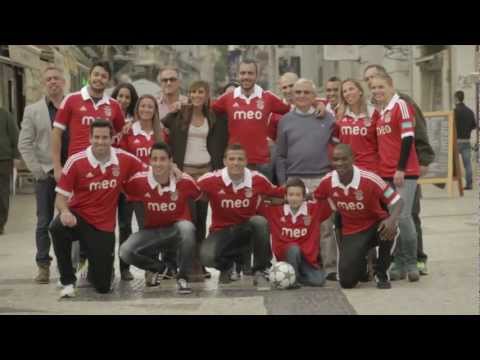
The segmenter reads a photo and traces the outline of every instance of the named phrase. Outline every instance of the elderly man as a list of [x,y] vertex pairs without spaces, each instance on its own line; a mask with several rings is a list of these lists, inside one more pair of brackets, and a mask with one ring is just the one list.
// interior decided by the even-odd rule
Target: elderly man
[[160,71],[158,78],[162,91],[161,95],[157,99],[159,110],[159,119],[162,119],[171,112],[179,109],[180,105],[188,102],[188,98],[185,96],[180,94],[180,88],[181,82],[178,70],[174,67],[166,67]]
[[[293,94],[295,109],[283,117],[279,124],[277,136],[277,152],[276,165],[277,177],[280,184],[284,184],[290,177],[298,177],[302,179],[309,192],[313,192],[320,182],[321,178],[327,174],[331,169],[330,161],[328,157],[328,147],[331,141],[331,137],[335,122],[333,115],[327,112],[321,119],[315,113],[315,107],[316,91],[315,86],[311,80],[299,79],[293,87]],[[336,246],[331,235],[332,223],[330,219],[322,223],[321,240],[320,244],[322,263],[327,272],[334,272],[336,265]]]
[[[48,227],[54,216],[55,188],[56,184],[54,176],[51,145],[51,132],[57,111],[64,97],[65,80],[61,69],[53,65],[45,68],[43,72],[43,82],[46,92],[46,96],[41,98],[38,102],[28,105],[25,109],[19,138],[18,147],[27,167],[32,173],[36,180],[35,188],[37,209],[36,242],[36,255],[35,259],[38,267],[38,274],[34,281],[41,284],[49,283],[50,272],[49,267],[52,259],[49,254],[51,244]],[[63,132],[61,156],[61,165],[65,163],[67,156],[66,152],[67,148],[66,144],[68,132]]]

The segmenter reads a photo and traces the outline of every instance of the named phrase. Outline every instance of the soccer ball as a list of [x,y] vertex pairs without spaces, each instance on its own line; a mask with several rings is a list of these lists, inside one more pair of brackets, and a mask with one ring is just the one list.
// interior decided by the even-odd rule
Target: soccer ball
[[286,262],[277,262],[271,267],[269,275],[269,280],[271,283],[273,288],[280,289],[285,289],[289,287],[295,283],[296,277],[294,268],[290,264]]

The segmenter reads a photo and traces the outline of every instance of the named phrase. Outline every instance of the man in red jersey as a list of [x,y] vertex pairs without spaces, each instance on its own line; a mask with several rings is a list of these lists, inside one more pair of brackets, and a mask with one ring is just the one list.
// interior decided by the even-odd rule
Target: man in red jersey
[[192,292],[188,284],[188,276],[191,271],[195,244],[195,227],[192,220],[188,204],[189,199],[198,200],[201,196],[201,192],[194,180],[189,175],[184,174],[177,180],[172,171],[173,160],[170,147],[164,143],[155,143],[152,147],[150,157],[150,167],[148,171],[136,174],[125,184],[124,189],[127,194],[141,200],[143,204],[144,222],[143,229],[129,237],[120,247],[120,258],[128,263],[146,271],[145,276],[146,286],[159,286],[159,274],[164,270],[164,264],[158,258],[158,254],[161,250],[179,254],[179,271],[177,277],[177,289],[180,294],[187,294]]
[[[339,256],[338,273],[340,284],[343,288],[353,288],[364,276],[367,269],[366,257],[368,250],[379,245],[379,256],[375,268],[375,278],[378,288],[383,289],[391,288],[388,272],[398,233],[398,222],[403,205],[403,201],[395,190],[377,175],[371,172],[362,170],[353,165],[353,155],[350,145],[340,144],[334,148],[332,159],[335,170],[324,177],[315,191],[314,195],[317,200],[323,200],[328,199],[333,209],[339,213],[340,217],[341,237],[337,240]],[[390,216],[385,210],[382,204],[389,208]]]
[[264,217],[256,215],[263,196],[271,196],[282,197],[284,192],[283,188],[277,188],[264,176],[258,172],[250,170],[246,167],[247,163],[246,151],[240,144],[230,144],[226,150],[224,158],[225,169],[207,173],[198,179],[198,185],[209,201],[212,209],[212,223],[209,236],[202,244],[200,256],[203,265],[207,267],[214,267],[221,272],[220,283],[229,283],[231,269],[234,261],[238,261],[249,247],[253,244],[254,264],[253,262],[254,284],[258,290],[265,290],[271,288],[263,273],[270,266],[271,254],[268,225]]
[[87,278],[99,293],[106,293],[110,291],[114,256],[116,210],[120,191],[125,181],[138,172],[146,169],[145,165],[136,157],[120,149],[113,148],[113,127],[110,121],[99,119],[91,123],[90,138],[91,146],[84,150],[70,157],[65,164],[59,181],[56,188],[57,195],[56,204],[59,213],[50,226],[50,231],[60,274],[60,281],[63,286],[60,297],[75,297],[75,286],[76,278],[72,265],[71,253],[72,241],[79,240],[86,245],[89,266]]

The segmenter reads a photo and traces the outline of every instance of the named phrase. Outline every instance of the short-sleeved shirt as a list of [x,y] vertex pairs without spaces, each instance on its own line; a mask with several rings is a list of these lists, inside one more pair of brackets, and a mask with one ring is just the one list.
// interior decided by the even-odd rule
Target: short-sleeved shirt
[[354,165],[353,176],[351,183],[345,186],[340,182],[337,171],[332,171],[323,178],[314,193],[316,200],[328,200],[333,205],[333,209],[340,213],[342,221],[342,235],[348,235],[355,234],[368,229],[380,221],[388,217],[388,213],[380,204],[390,206],[397,202],[400,198],[399,194],[388,184],[377,175],[371,172],[362,170]]
[[370,116],[375,112],[372,106],[370,115],[362,114],[356,115],[348,109],[342,119],[337,121],[333,137],[337,139],[341,143],[350,145],[354,155],[354,164],[358,167],[362,169],[378,173],[378,166],[379,162],[378,149],[375,119]]
[[212,107],[214,111],[222,113],[227,113],[228,120],[229,144],[238,143],[242,145],[246,150],[248,163],[253,164],[264,164],[269,162],[270,157],[267,139],[269,131],[269,118],[271,113],[284,114],[290,111],[290,105],[284,103],[281,99],[271,92],[263,90],[260,86],[256,85],[253,93],[248,99],[241,91],[241,87],[237,87],[233,92],[224,94],[213,103]]
[[119,143],[119,147],[128,152],[134,155],[144,162],[145,164],[149,164],[149,158],[152,147],[155,141],[153,133],[153,130],[148,133],[142,130],[140,123],[138,121],[133,123],[127,134],[122,136]]
[[66,162],[56,189],[58,193],[70,198],[68,204],[69,208],[84,219],[88,224],[101,231],[113,232],[115,228],[118,197],[124,182],[136,173],[146,170],[146,166],[137,158],[129,153],[117,148],[111,148],[110,160],[102,165],[94,156],[90,146],[86,149],[72,156]]
[[285,261],[287,252],[289,247],[294,244],[299,246],[306,260],[314,267],[318,267],[317,259],[319,252],[320,224],[330,216],[332,211],[327,201],[314,201],[303,202],[297,213],[294,216],[291,208],[288,204],[272,206],[263,203],[258,212],[268,220],[272,237],[272,250],[278,261]]
[[88,91],[87,85],[78,92],[75,92],[66,96],[62,102],[56,114],[54,126],[63,130],[69,129],[69,145],[68,154],[71,156],[85,149],[90,146],[90,126],[93,121],[98,118],[111,121],[116,132],[121,132],[125,122],[123,113],[120,104],[112,98],[105,94],[99,102],[95,103]]
[[201,192],[193,178],[186,174],[182,174],[182,176],[177,182],[172,175],[168,186],[162,186],[155,180],[151,167],[148,171],[135,174],[124,186],[125,192],[130,195],[143,202],[144,206],[144,228],[150,228],[167,227],[181,220],[187,220],[191,221],[191,216],[188,204],[189,199],[197,200],[201,196]]
[[[411,106],[403,100],[399,98],[398,94],[395,94],[388,105],[381,112],[375,111],[373,116],[375,119],[377,133],[378,151],[380,161],[378,173],[382,178],[393,178],[397,169],[400,158],[402,145],[402,140],[406,137],[410,137],[414,138],[414,112]],[[414,142],[413,140],[411,147],[405,170],[405,176],[413,176],[418,177],[420,170]]]
[[245,174],[243,182],[235,186],[228,174],[227,168],[208,173],[199,178],[197,183],[203,193],[207,194],[212,210],[212,223],[210,231],[217,231],[230,226],[240,224],[248,220],[256,214],[262,200],[262,195],[282,197],[284,194],[284,189],[275,186],[264,176],[258,172],[245,169]]

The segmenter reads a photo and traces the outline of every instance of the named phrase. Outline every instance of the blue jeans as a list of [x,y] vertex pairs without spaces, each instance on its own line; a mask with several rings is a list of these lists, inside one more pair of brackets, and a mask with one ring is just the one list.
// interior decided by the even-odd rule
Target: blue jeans
[[469,141],[467,142],[458,142],[458,148],[462,158],[463,163],[465,170],[466,183],[466,187],[472,187],[472,175],[471,154],[471,146]]
[[[394,258],[395,266],[401,271],[406,271],[408,272],[417,270],[417,243],[418,239],[416,230],[412,215],[412,211],[414,202],[417,185],[417,180],[413,179],[405,179],[404,187],[395,189],[403,200],[404,204],[399,220],[400,235],[397,253],[396,253]],[[389,183],[395,188],[393,182]]]
[[317,286],[319,287],[324,285],[326,280],[326,276],[325,271],[318,269],[314,268],[311,264],[309,264],[303,255],[299,246],[295,244],[290,246],[287,251],[286,256],[286,260],[295,270],[296,277],[297,281],[303,285],[310,286]]
[[191,221],[181,220],[170,226],[161,228],[145,229],[131,235],[121,246],[119,250],[121,259],[126,263],[147,271],[160,272],[163,270],[163,264],[158,258],[159,251],[174,251],[178,253],[179,261],[179,268],[178,278],[182,278],[187,279],[191,271],[195,246],[195,227]]
[[36,201],[37,209],[36,213],[37,217],[36,234],[35,232],[36,246],[37,251],[35,259],[38,265],[49,265],[52,259],[49,254],[51,243],[49,232],[49,226],[53,219],[54,215],[54,206],[56,194],[55,191],[56,182],[52,175],[45,179],[37,180],[35,186]]

